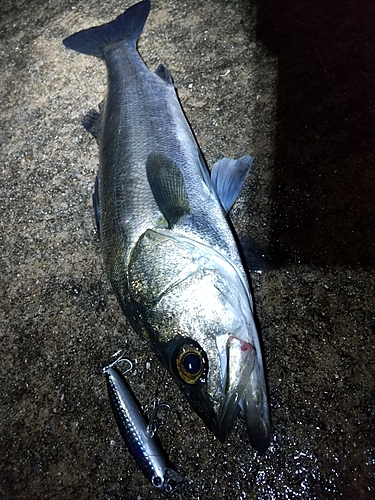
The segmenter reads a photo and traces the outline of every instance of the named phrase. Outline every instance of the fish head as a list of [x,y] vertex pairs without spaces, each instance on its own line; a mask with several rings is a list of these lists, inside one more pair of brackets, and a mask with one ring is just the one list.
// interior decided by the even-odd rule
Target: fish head
[[152,249],[153,261],[140,269],[134,258],[130,276],[137,276],[137,292],[147,296],[150,304],[143,315],[146,319],[143,325],[144,334],[152,348],[171,374],[195,411],[221,441],[225,441],[241,408],[244,414],[252,446],[262,452],[269,444],[270,432],[267,397],[260,348],[252,311],[252,301],[244,276],[226,257],[210,247],[186,241],[182,238],[172,238],[168,241],[163,241],[163,271],[160,275],[160,264],[158,260],[158,247],[160,234],[150,232],[144,238],[139,249],[139,259],[147,259],[146,252]]

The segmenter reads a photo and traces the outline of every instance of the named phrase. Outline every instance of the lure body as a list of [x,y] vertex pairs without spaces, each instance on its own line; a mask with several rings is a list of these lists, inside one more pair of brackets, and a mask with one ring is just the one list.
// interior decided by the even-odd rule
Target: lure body
[[148,429],[144,419],[122,376],[118,370],[112,366],[110,366],[104,369],[111,406],[120,431],[125,442],[129,450],[144,474],[151,482],[155,488],[169,492],[173,489],[173,484],[181,481],[183,477],[167,467],[166,462],[154,439]]

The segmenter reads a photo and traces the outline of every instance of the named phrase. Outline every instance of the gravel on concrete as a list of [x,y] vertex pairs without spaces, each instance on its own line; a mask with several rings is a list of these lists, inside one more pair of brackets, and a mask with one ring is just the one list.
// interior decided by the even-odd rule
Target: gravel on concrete
[[374,4],[367,2],[284,2],[233,0],[153,0],[151,14],[138,47],[150,69],[162,62],[170,69],[184,109],[210,167],[220,158],[253,154],[256,161],[230,217],[246,250],[254,240],[269,258],[259,256],[261,272],[251,275],[257,314],[263,343],[274,433],[269,450],[262,456],[252,451],[240,416],[226,444],[219,443],[190,408],[168,374],[123,318],[103,269],[91,202],[98,157],[97,145],[80,124],[83,116],[106,96],[106,73],[102,61],[65,50],[61,39],[76,31],[111,20],[131,4],[113,1],[71,0],[3,0],[0,9],[1,182],[0,257],[0,498],[4,500],[55,499],[151,500],[162,497],[144,477],[125,448],[110,409],[102,368],[117,350],[124,347],[135,368],[126,376],[142,406],[155,393],[172,407],[157,432],[164,449],[177,471],[187,478],[169,498],[188,500],[231,499],[375,499],[374,338],[375,268],[375,132]]

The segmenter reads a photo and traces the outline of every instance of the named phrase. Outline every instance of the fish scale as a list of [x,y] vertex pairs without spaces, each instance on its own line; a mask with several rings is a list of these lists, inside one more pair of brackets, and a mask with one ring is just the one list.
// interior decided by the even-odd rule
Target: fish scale
[[144,1],[132,6],[112,22],[76,33],[64,40],[65,46],[82,53],[99,57],[106,62],[108,73],[108,92],[100,113],[91,113],[83,124],[97,139],[99,150],[98,190],[94,195],[95,208],[106,270],[123,311],[135,331],[146,340],[187,398],[193,408],[220,440],[225,441],[240,409],[244,415],[251,445],[257,450],[264,453],[271,439],[270,420],[261,349],[253,312],[252,298],[247,278],[232,231],[226,217],[240,191],[253,160],[249,155],[235,160],[224,158],[213,165],[211,178],[199,148],[178,100],[169,71],[161,64],[154,73],[148,69],[137,52],[136,45],[149,13],[150,1]]

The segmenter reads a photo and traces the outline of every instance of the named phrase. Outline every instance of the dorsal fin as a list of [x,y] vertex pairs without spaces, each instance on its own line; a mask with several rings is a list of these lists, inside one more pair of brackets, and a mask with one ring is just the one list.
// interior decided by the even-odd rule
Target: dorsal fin
[[[85,116],[82,121],[82,124],[85,129],[98,141],[99,134],[100,132],[101,122],[101,118],[102,114],[95,109],[91,109]],[[99,105],[99,109],[101,109],[101,105]]]
[[146,168],[148,181],[156,202],[160,210],[167,221],[170,228],[183,216],[190,213],[190,209],[184,179],[180,169],[174,161],[162,154],[158,153],[152,153],[147,157]]

